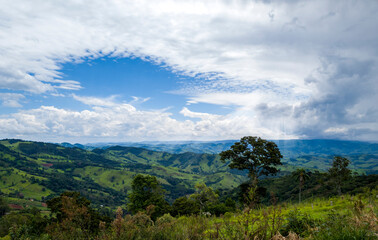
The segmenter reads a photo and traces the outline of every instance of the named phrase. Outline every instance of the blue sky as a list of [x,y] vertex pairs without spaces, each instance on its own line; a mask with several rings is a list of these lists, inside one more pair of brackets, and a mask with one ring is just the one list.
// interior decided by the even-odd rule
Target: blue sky
[[[171,112],[176,119],[185,119],[180,113],[183,106],[187,105],[187,96],[175,93],[179,89],[184,87],[185,83],[199,80],[195,77],[191,77],[183,75],[178,72],[174,72],[164,65],[164,63],[160,64],[138,58],[112,58],[107,56],[98,59],[88,60],[88,59],[81,63],[71,63],[65,64],[62,68],[62,78],[77,81],[81,83],[80,94],[86,96],[94,96],[102,98],[106,98],[113,95],[117,101],[121,102],[132,103],[142,110],[161,109],[169,108],[169,112]],[[198,111],[203,111],[215,114],[226,114],[231,111],[219,106],[206,104],[196,104],[192,106],[193,110]],[[80,110],[86,109],[84,104],[79,105],[71,98],[67,100],[72,101],[71,109]],[[54,106],[62,101],[57,100]],[[67,106],[67,102],[63,105]]]
[[20,138],[33,140],[59,142],[65,141],[82,143],[114,141],[177,140],[214,140],[237,139],[248,134],[270,139],[334,139],[378,141],[378,78],[378,35],[376,28],[378,21],[378,3],[374,1],[332,1],[328,0],[306,1],[183,1],[165,0],[156,2],[146,1],[75,1],[54,2],[17,0],[11,2],[2,0],[0,12],[0,110],[0,138]]
[[94,96],[104,98],[114,95],[119,102],[131,102],[138,98],[145,102],[139,102],[139,107],[146,109],[156,109],[170,107],[176,107],[179,101],[181,105],[185,104],[185,98],[181,96],[167,93],[176,89],[181,78],[170,71],[163,68],[150,62],[142,60],[138,58],[110,58],[104,57],[104,58],[88,61],[78,64],[66,64],[62,70],[65,78],[80,81],[82,88],[81,95],[90,96]]

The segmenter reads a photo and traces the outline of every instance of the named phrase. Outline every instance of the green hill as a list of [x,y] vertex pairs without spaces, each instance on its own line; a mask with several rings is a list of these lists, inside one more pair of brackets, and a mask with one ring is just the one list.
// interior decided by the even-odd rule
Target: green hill
[[[378,144],[367,142],[353,141],[314,139],[316,140],[273,140],[279,148],[284,158],[283,161],[291,165],[304,168],[323,171],[327,170],[334,156],[339,155],[346,157],[351,160],[351,168],[361,173],[374,174],[378,174]],[[178,154],[189,152],[198,153],[218,154],[220,152],[228,149],[237,140],[229,140],[225,141],[203,142],[190,141],[186,142],[146,142],[134,143],[130,142],[122,143],[101,143],[85,145],[74,144],[84,149],[101,148],[105,149],[116,145],[128,147],[134,147],[143,148],[155,151],[161,151]],[[65,144],[65,146],[69,146],[73,147],[74,145]]]
[[[167,200],[171,202],[178,197],[193,193],[195,184],[202,181],[207,185],[222,192],[234,189],[247,179],[246,172],[235,170],[230,170],[227,163],[222,163],[217,154],[184,152],[176,154],[162,151],[156,151],[135,147],[113,146],[88,150],[82,148],[83,145],[67,145],[68,147],[56,144],[9,139],[0,140],[0,191],[11,199],[31,199],[42,202],[67,190],[79,192],[90,200],[96,206],[102,205],[110,207],[120,206],[126,203],[127,195],[131,188],[131,181],[137,173],[155,175],[167,192]],[[293,158],[284,157],[284,164],[281,168],[281,176],[299,167],[316,170],[326,170],[330,165],[332,158],[324,149],[325,154],[313,155],[304,155]],[[377,155],[374,151],[375,145],[368,145],[359,150],[348,145],[350,149],[347,153],[350,160],[352,169],[362,172],[371,173],[377,173]],[[313,154],[324,147],[323,142],[319,143],[318,150],[310,151],[310,143],[302,143],[301,150],[295,150],[304,154]],[[294,141],[289,148],[286,141],[286,149],[294,149],[299,143]],[[221,143],[214,143],[218,148]],[[366,150],[366,154],[361,153]]]
[[96,205],[104,205],[112,207],[125,204],[127,194],[131,187],[131,180],[138,173],[148,174],[156,176],[168,192],[167,196],[170,201],[184,195],[194,193],[194,185],[198,182],[203,182],[217,189],[232,189],[247,179],[243,173],[234,173],[229,170],[226,163],[220,163],[218,155],[192,153],[174,154],[153,151],[140,148],[124,147],[112,147],[105,149],[96,149],[89,151],[79,148],[68,148],[55,144],[17,140],[1,140],[0,145],[0,188],[3,193],[10,197],[29,199],[43,201],[67,190],[72,191],[78,191],[89,199]]
[[[0,209],[9,206],[12,210],[0,218],[0,238],[11,239],[48,239],[87,239],[91,237],[98,239],[120,239],[115,233],[127,233],[122,239],[251,239],[258,235],[263,239],[271,239],[274,233],[279,237],[278,231],[286,236],[294,232],[301,237],[321,236],[314,239],[350,239],[344,236],[353,236],[353,239],[370,239],[376,228],[376,190],[378,175],[355,175],[343,183],[342,193],[352,194],[335,197],[337,192],[333,182],[326,173],[316,170],[308,173],[309,177],[301,187],[293,174],[285,174],[300,166],[327,169],[331,160],[327,154],[317,156],[307,155],[291,159],[286,159],[279,177],[261,179],[257,190],[259,195],[255,208],[248,208],[245,200],[234,201],[245,197],[245,172],[228,169],[227,163],[222,163],[216,154],[186,152],[177,154],[134,147],[114,146],[89,150],[71,146],[67,147],[56,144],[8,139],[0,140]],[[165,195],[171,204],[166,210],[170,212],[157,219],[152,218],[150,210],[122,217],[122,208],[126,210],[127,196],[131,189],[132,179],[139,173],[154,175],[166,191]],[[194,200],[179,197],[194,193],[194,185],[202,181],[217,191],[220,196],[216,201],[208,203],[203,213],[197,208],[197,215],[181,216],[176,209],[184,210],[188,207],[196,209],[199,205],[192,205]],[[359,154],[355,150],[348,152],[355,169],[374,169],[376,165],[375,153]],[[69,198],[55,198],[65,191],[75,191],[91,201]],[[64,210],[66,218],[59,220],[57,212]],[[217,195],[212,190],[203,197]],[[301,190],[302,202],[296,205]],[[47,208],[45,202],[50,199],[49,203],[56,203]],[[117,215],[114,220],[114,211],[118,206]],[[79,206],[86,201],[89,207]],[[83,237],[83,227],[88,235]],[[330,234],[342,237],[330,238]],[[98,222],[100,218],[106,222]],[[196,192],[197,196],[203,196]]]

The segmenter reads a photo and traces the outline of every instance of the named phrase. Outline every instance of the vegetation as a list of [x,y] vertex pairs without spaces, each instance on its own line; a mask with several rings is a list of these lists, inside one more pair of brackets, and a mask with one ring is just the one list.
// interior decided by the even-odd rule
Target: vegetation
[[[273,178],[265,176],[276,172],[281,158],[277,146],[259,138],[248,137],[241,140],[245,146],[235,144],[234,151],[220,156],[205,154],[171,154],[135,148],[115,147],[89,151],[77,148],[68,149],[59,145],[11,140],[0,141],[0,214],[0,239],[173,239],[377,239],[377,213],[378,175],[351,174],[349,160],[343,157],[335,157],[327,173],[311,169],[291,168],[292,173],[279,175]],[[250,172],[248,181],[246,172],[227,169],[228,163],[238,169],[245,169]],[[225,181],[233,182],[226,188],[218,187]],[[288,165],[283,165],[282,172],[289,171]],[[259,178],[258,185],[251,185],[251,180],[257,182]],[[228,162],[222,163],[221,158]]]
[[339,195],[341,195],[341,187],[344,181],[348,180],[349,179],[351,175],[351,171],[348,167],[348,166],[350,162],[349,160],[343,157],[337,156],[335,156],[333,161],[332,163],[332,167],[328,170],[330,178],[332,179],[337,188]]
[[[299,204],[274,204],[270,206],[263,206],[253,209],[248,208],[244,211],[231,211],[219,216],[211,215],[206,213],[172,217],[169,212],[154,220],[148,210],[139,212],[132,215],[123,213],[123,209],[119,208],[111,221],[91,211],[87,205],[87,201],[76,194],[70,193],[65,194],[54,200],[60,204],[61,217],[47,216],[42,217],[41,212],[36,209],[25,210],[5,215],[0,220],[0,236],[10,239],[297,239],[301,238],[308,239],[377,239],[377,223],[377,189],[357,195],[344,195],[340,197],[308,199]],[[274,195],[271,200],[275,202]]]
[[258,137],[243,137],[240,141],[231,146],[231,149],[224,151],[220,153],[221,161],[226,162],[226,160],[231,160],[229,167],[232,169],[244,170],[248,170],[248,174],[253,185],[257,185],[257,181],[259,177],[263,175],[267,176],[271,174],[276,174],[279,170],[275,167],[278,165],[282,165],[281,160],[282,156],[276,144],[273,142],[262,139]]
[[1,196],[0,197],[0,217],[4,216],[7,212],[9,212],[10,209],[6,202],[5,202]]
[[230,169],[247,170],[250,181],[249,183],[244,183],[241,189],[243,195],[246,200],[248,205],[251,206],[259,201],[259,195],[261,195],[261,191],[258,187],[258,179],[262,176],[274,175],[280,170],[275,166],[281,165],[282,156],[276,144],[273,142],[262,139],[258,137],[244,137],[238,142],[231,146],[229,150],[224,151],[220,153],[221,161],[225,162],[227,160],[232,161],[229,165]]
[[155,220],[156,218],[161,216],[165,213],[170,211],[170,207],[168,203],[164,198],[164,191],[161,187],[156,177],[148,175],[146,176],[139,174],[134,177],[132,184],[132,192],[129,196],[129,200],[128,209],[134,214],[147,209],[150,213],[151,217]]
[[[378,174],[378,143],[363,142],[357,141],[351,141],[331,140],[319,139],[317,140],[274,140],[284,157],[281,162],[301,168],[323,171],[327,171],[334,155],[346,157],[351,161],[350,168],[356,172],[370,174]],[[100,148],[108,148],[109,146],[120,145],[130,147],[134,147],[147,149],[155,151],[160,151],[178,154],[190,152],[193,153],[202,153],[217,154],[230,148],[237,140],[226,140],[228,141],[205,142],[161,142],[139,143],[121,143],[95,144],[80,147],[87,149]],[[75,146],[80,146],[75,143]]]
[[219,189],[227,190],[234,188],[247,179],[244,173],[234,173],[228,169],[227,164],[222,163],[217,155],[188,153],[182,154],[172,154],[161,152],[156,152],[138,148],[112,147],[105,150],[99,149],[88,151],[77,148],[66,148],[55,144],[31,142],[19,140],[2,140],[0,146],[0,189],[7,197],[18,198],[22,195],[26,199],[43,202],[66,191],[75,191],[79,192],[97,206],[103,205],[114,209],[118,206],[124,205],[128,194],[132,191],[131,183],[134,176],[141,173],[155,176],[167,192],[167,201],[171,203],[177,198],[194,192],[196,183],[203,182],[210,186],[215,186]]
[[301,197],[302,189],[304,185],[305,181],[307,181],[310,177],[310,176],[306,171],[305,169],[301,168],[296,170],[291,174],[299,181],[299,204],[301,201]]

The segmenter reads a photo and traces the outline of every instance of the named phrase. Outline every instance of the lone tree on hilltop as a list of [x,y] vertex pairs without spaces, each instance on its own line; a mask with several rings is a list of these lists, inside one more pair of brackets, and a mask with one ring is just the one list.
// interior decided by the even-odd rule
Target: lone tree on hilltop
[[339,156],[335,156],[333,162],[332,161],[332,166],[328,171],[329,176],[336,186],[339,195],[343,194],[342,193],[341,188],[344,182],[349,179],[351,175],[351,171],[348,167],[350,163],[350,162],[347,158]]
[[221,161],[231,160],[229,166],[231,169],[246,170],[250,171],[248,175],[251,181],[251,186],[256,187],[258,182],[258,178],[263,175],[275,175],[279,170],[275,167],[278,165],[282,165],[281,160],[282,156],[276,144],[273,142],[262,139],[258,137],[247,136],[242,138],[239,142],[234,143],[230,148],[230,150],[227,150],[220,153]]

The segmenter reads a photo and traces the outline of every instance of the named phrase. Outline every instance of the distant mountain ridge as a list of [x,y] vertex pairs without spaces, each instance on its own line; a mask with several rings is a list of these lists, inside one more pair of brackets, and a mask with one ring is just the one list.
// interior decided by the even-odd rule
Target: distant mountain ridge
[[[330,140],[320,139],[315,139],[311,140],[273,140],[278,146],[284,157],[296,157],[302,155],[340,155],[363,154],[378,154],[378,143],[375,143],[356,141]],[[61,143],[62,146],[69,147],[76,147],[84,149],[105,148],[113,146],[138,147],[156,151],[162,151],[172,153],[182,153],[187,152],[216,154],[228,149],[239,140],[226,140],[222,141],[204,142],[200,141],[162,142],[128,142],[110,143],[78,144]]]
[[[351,160],[351,168],[363,172],[370,174],[374,174],[378,173],[378,143],[356,141],[330,140],[318,139],[312,140],[273,140],[278,146],[284,158],[283,162],[292,166],[310,169],[318,169],[325,172],[330,166],[334,155],[338,155],[346,157]],[[167,152],[172,154],[193,153],[202,154],[200,153],[217,154],[222,151],[229,149],[237,140],[224,140],[226,141],[202,142],[191,141],[185,142],[181,141],[177,142],[145,142],[103,143],[84,145],[77,144],[70,147],[79,147],[89,150],[97,148],[105,149],[117,146],[142,148],[154,151],[158,151]]]

